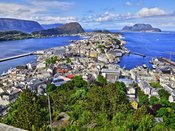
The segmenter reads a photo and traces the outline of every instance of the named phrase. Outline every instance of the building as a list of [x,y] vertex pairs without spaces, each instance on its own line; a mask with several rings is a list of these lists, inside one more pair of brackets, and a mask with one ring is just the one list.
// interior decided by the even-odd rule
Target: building
[[103,77],[104,76],[107,80],[109,82],[114,83],[118,80],[120,75],[120,71],[115,69],[104,69],[104,67],[101,71]]

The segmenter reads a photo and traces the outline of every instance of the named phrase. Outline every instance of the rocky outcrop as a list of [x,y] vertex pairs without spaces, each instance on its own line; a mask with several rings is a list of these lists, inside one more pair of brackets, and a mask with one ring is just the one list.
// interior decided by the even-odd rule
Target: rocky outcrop
[[6,31],[15,30],[25,32],[29,32],[27,33],[41,30],[43,30],[42,26],[38,23],[34,21],[22,20],[17,19],[5,18],[0,18],[0,31]]
[[126,26],[121,30],[124,31],[131,31],[144,32],[161,32],[161,30],[157,28],[153,28],[150,24],[136,24],[132,26]]
[[84,31],[80,24],[76,22],[70,22],[72,23],[68,23],[64,25],[59,27],[46,30],[39,31],[35,32],[33,32],[34,35],[45,36],[57,35],[66,34],[72,34],[83,33]]

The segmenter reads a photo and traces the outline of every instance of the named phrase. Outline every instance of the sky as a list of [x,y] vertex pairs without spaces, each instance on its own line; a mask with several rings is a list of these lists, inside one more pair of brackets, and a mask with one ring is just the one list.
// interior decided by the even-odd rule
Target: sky
[[86,29],[111,29],[115,30],[120,29],[127,25],[133,25],[137,23],[143,23],[150,24],[154,27],[159,28],[163,30],[171,30],[175,31],[175,0],[0,0],[0,18],[12,18],[30,20],[36,21],[42,24],[63,23],[74,22],[78,22]]

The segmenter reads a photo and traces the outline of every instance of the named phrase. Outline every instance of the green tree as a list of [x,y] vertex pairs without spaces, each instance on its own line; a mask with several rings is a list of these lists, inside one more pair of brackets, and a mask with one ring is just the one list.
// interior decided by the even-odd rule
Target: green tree
[[139,101],[140,104],[143,105],[147,105],[149,101],[148,100],[148,95],[144,94],[144,92],[139,89],[141,88],[137,87],[137,94]]
[[159,103],[159,99],[156,97],[155,96],[151,96],[149,102],[151,105],[158,104]]
[[153,82],[149,84],[154,88],[162,88],[162,87],[159,82]]
[[162,117],[168,115],[168,111],[167,108],[161,108],[157,111],[157,115],[158,117]]
[[170,95],[171,94],[167,91],[163,89],[160,89],[158,92],[158,93],[160,97],[160,98],[164,98],[168,100],[168,99]]
[[46,92],[49,93],[50,93],[57,89],[57,88],[58,87],[53,84],[48,84],[46,88]]
[[12,107],[9,114],[5,120],[5,124],[8,120],[10,116],[11,122],[6,124],[10,124],[16,127],[18,127],[24,129],[31,130],[33,129],[38,130],[43,127],[43,125],[47,123],[47,120],[45,112],[43,115],[41,110],[42,108],[42,106],[40,105],[38,97],[28,89],[27,89],[22,93],[21,93],[19,97]]
[[105,76],[99,75],[97,79],[97,81],[103,85],[106,85],[107,84],[107,80],[103,77]]
[[79,88],[87,88],[88,87],[88,83],[86,81],[85,82],[81,76],[75,76],[72,81],[74,85],[74,87]]
[[168,131],[168,130],[164,124],[165,123],[158,123],[156,124],[155,125],[152,129],[151,127],[151,131]]

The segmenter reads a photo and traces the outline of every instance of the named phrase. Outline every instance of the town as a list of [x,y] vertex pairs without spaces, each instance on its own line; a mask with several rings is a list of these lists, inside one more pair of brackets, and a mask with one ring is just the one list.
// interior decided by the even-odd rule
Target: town
[[46,93],[46,88],[48,84],[54,84],[55,86],[59,86],[69,81],[76,76],[82,76],[83,79],[89,83],[91,83],[98,78],[99,75],[102,75],[108,82],[113,83],[117,81],[124,83],[127,89],[127,95],[130,102],[134,109],[138,109],[140,103],[136,89],[138,86],[142,92],[150,98],[154,96],[159,99],[159,90],[165,90],[170,94],[168,100],[173,103],[175,102],[175,64],[166,60],[162,58],[155,58],[151,60],[152,65],[152,69],[149,69],[146,65],[135,67],[134,69],[128,70],[120,67],[117,63],[119,63],[122,56],[125,55],[129,55],[129,51],[125,47],[126,42],[123,40],[123,36],[121,34],[103,33],[92,32],[90,33],[86,33],[78,34],[83,38],[82,40],[72,41],[70,45],[63,47],[57,47],[50,49],[39,51],[40,55],[39,54],[36,63],[28,63],[27,65],[19,66],[15,67],[17,68],[10,69],[5,73],[2,74],[0,78],[0,101],[1,105],[0,108],[1,118],[7,115],[9,108],[9,104],[13,103],[17,98],[20,92],[27,88],[41,96]]

